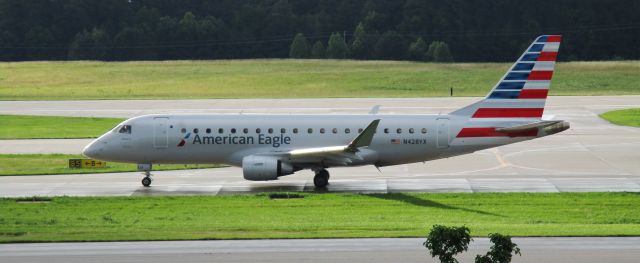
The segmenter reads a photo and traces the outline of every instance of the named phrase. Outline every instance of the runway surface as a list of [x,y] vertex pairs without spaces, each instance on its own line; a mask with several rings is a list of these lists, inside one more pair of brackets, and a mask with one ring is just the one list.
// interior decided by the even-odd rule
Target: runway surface
[[[605,97],[551,97],[545,110],[545,115],[569,121],[572,128],[557,135],[441,160],[382,168],[380,172],[373,167],[332,168],[329,191],[352,192],[394,192],[398,191],[457,192],[516,191],[539,192],[592,191],[640,191],[640,129],[613,125],[599,118],[597,114],[614,109],[640,107],[640,96],[609,96]],[[35,102],[25,101],[3,102],[0,106],[0,114],[22,114],[127,117],[150,113],[193,113],[197,112],[224,113],[325,113],[330,114],[353,113],[367,113],[372,106],[381,105],[380,114],[392,114],[445,113],[473,102],[479,98],[425,98],[421,99],[342,99],[242,100],[132,101],[71,101]],[[152,188],[141,188],[139,181],[142,177],[139,173],[39,176],[0,176],[0,196],[65,195],[134,195],[217,194],[271,191],[308,191],[312,189],[312,173],[300,172],[272,182],[251,182],[243,180],[241,169],[235,168],[161,172],[155,172]],[[31,153],[52,152],[79,153],[87,140],[0,140],[0,153]]]
[[[212,169],[155,172],[154,181],[151,187],[144,187],[139,183],[142,177],[141,173],[126,173],[34,176],[0,176],[0,197],[56,196],[142,196],[165,195],[208,195],[245,194],[263,192],[301,191],[312,192],[316,191],[313,185],[313,174],[307,171],[275,181],[261,182],[243,181],[240,168],[220,168]],[[640,192],[640,176],[616,176],[602,177],[598,175],[565,176],[553,175],[549,176],[531,175],[493,175],[473,174],[427,175],[415,174],[404,170],[403,166],[383,168],[383,174],[372,167],[356,169],[350,168],[340,168],[332,169],[332,178],[326,192],[366,193],[417,192]]]
[[[363,262],[367,263],[384,262],[439,262],[427,255],[427,250],[422,246],[423,238],[382,238],[380,239],[325,239],[283,240],[241,240],[130,242],[13,244],[0,244],[0,262],[45,262],[49,263],[66,262],[286,262]],[[513,238],[521,249],[522,256],[515,256],[513,262],[636,262],[640,256],[640,237],[631,237],[553,238]],[[486,238],[475,238],[469,247],[469,251],[456,257],[462,262],[472,262],[476,254],[485,254],[491,244]]]

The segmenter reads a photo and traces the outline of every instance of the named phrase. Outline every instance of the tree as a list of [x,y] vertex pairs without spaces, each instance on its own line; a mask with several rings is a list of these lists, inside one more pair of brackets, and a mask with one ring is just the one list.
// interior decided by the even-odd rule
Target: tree
[[74,60],[106,60],[109,51],[110,39],[108,34],[103,29],[94,28],[90,32],[86,30],[77,34],[69,49],[68,58]]
[[290,46],[289,57],[292,58],[309,58],[310,56],[310,50],[309,45],[307,40],[302,33],[298,33],[294,38],[291,45]]
[[449,49],[448,45],[444,42],[439,41],[435,41],[430,44],[426,54],[427,60],[437,62],[452,62],[453,58]]
[[423,61],[426,60],[426,55],[428,47],[427,46],[426,42],[420,37],[410,44],[408,51],[409,57],[409,58],[413,60]]
[[318,58],[319,59],[321,58],[325,58],[325,52],[326,50],[322,42],[320,41],[316,41],[312,48],[311,52],[311,56],[314,58]]
[[47,29],[40,26],[37,26],[30,29],[25,35],[24,39],[25,43],[29,46],[34,47],[33,50],[28,50],[27,55],[30,59],[38,60],[49,59],[53,58],[52,50],[43,49],[38,47],[47,46],[54,42],[54,37],[52,33]]
[[402,37],[398,33],[391,31],[387,31],[381,36],[376,44],[374,49],[376,58],[385,59],[403,59],[406,50],[406,46]]
[[348,51],[349,53],[348,47],[343,37],[338,33],[333,33],[330,38],[328,42],[328,46],[326,52],[326,56],[329,58],[339,59],[343,59],[347,57]]
[[502,235],[497,233],[493,233],[489,235],[490,240],[493,244],[490,249],[491,250],[484,255],[485,256],[477,255],[474,262],[479,263],[506,263],[511,262],[512,258],[512,254],[521,255],[520,250],[517,246],[517,244],[513,243],[510,236]]
[[363,24],[359,23],[356,28],[354,34],[354,39],[351,45],[351,53],[354,58],[361,59],[365,58],[370,55],[370,52],[368,52],[366,44],[366,35]]
[[431,257],[438,257],[441,262],[446,263],[457,263],[458,261],[453,257],[459,253],[468,250],[468,246],[472,239],[470,235],[470,231],[466,226],[458,227],[450,227],[439,225],[434,225],[430,231],[426,241],[422,244],[429,250]]

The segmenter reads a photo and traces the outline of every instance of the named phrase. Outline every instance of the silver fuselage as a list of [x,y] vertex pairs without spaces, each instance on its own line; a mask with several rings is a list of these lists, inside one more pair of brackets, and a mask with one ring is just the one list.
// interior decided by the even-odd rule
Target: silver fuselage
[[[358,135],[358,131],[375,119],[381,119],[376,133],[361,160],[354,161],[347,166],[370,165],[385,166],[433,160],[473,152],[479,150],[536,138],[548,134],[540,133],[534,137],[503,137],[455,138],[463,127],[488,125],[469,121],[470,118],[452,115],[239,115],[147,115],[128,119],[112,130],[98,138],[85,149],[85,155],[101,160],[118,162],[159,164],[172,163],[184,164],[205,163],[222,163],[241,167],[243,157],[254,154],[265,154],[317,147],[346,145]],[[496,127],[517,125],[529,122],[528,120],[491,122],[490,126]],[[118,129],[123,125],[131,125],[131,132],[126,134],[118,133]],[[297,164],[299,169],[310,168],[303,163]],[[344,165],[324,164],[327,167]],[[185,143],[180,146],[182,139]]]

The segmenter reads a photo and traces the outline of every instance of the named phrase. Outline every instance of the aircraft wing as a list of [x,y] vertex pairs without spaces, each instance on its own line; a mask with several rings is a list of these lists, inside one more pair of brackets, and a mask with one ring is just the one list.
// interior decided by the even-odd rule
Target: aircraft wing
[[351,163],[353,159],[362,160],[362,158],[358,153],[364,150],[370,145],[380,120],[376,119],[369,124],[358,136],[347,145],[337,146],[317,147],[292,150],[286,153],[291,161],[310,159],[322,159],[342,163]]

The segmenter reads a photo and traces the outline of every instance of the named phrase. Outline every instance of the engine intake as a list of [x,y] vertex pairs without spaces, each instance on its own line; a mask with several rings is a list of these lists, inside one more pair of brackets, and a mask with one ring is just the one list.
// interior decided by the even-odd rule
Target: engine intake
[[275,180],[281,176],[292,174],[294,171],[293,167],[288,162],[283,162],[277,158],[268,156],[259,156],[251,155],[243,158],[242,163],[243,175],[246,180],[258,181]]

